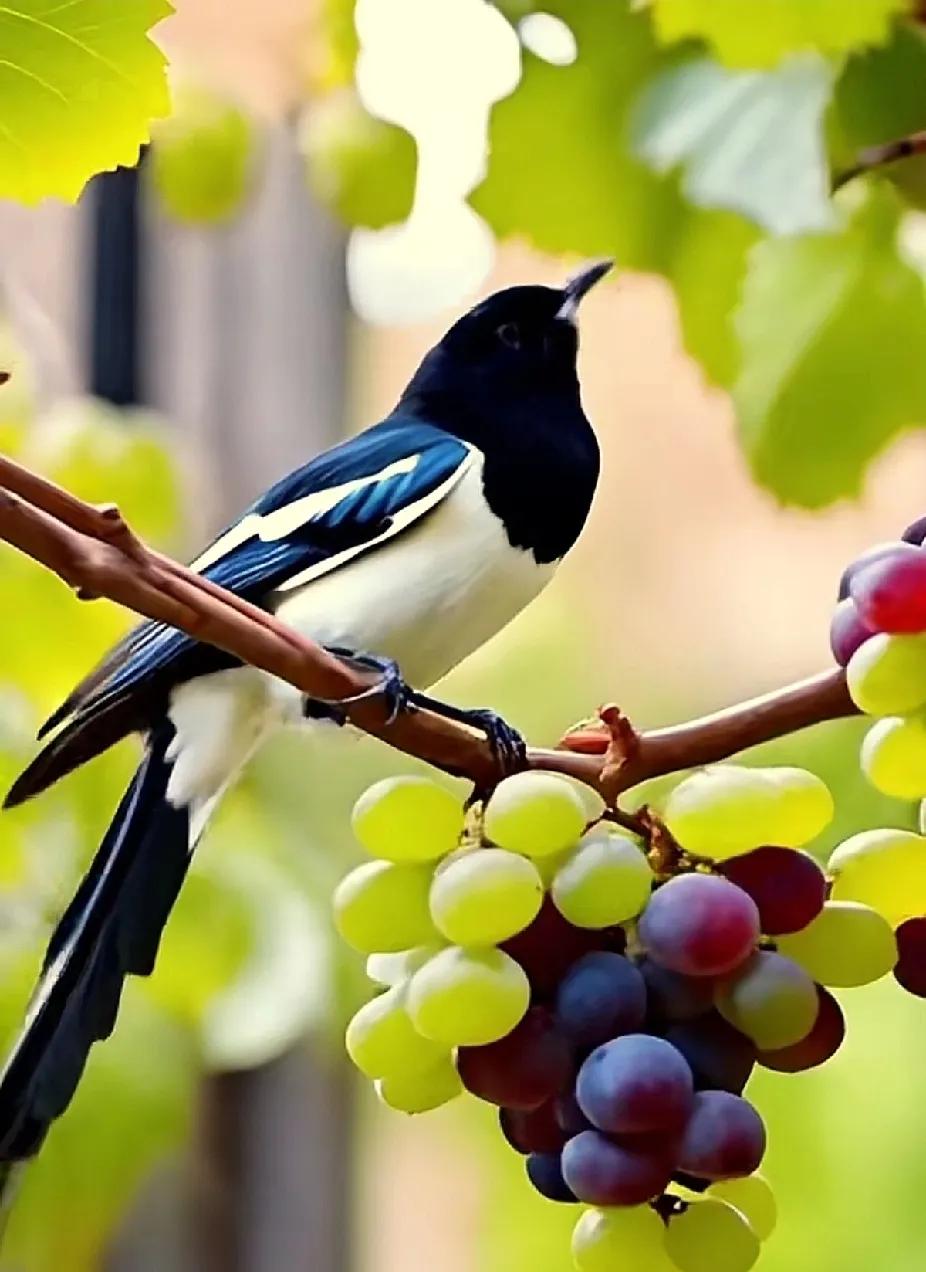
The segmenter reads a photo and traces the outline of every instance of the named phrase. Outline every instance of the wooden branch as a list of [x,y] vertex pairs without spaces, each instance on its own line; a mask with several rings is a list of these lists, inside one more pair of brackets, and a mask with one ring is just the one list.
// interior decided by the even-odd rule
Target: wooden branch
[[[107,597],[150,619],[166,623],[285,680],[307,695],[327,699],[349,699],[375,685],[375,680],[302,637],[270,615],[142,543],[113,506],[95,508],[8,458],[0,456],[0,538],[55,572],[83,598]],[[615,707],[602,710],[598,723],[571,731],[556,750],[528,749],[527,766],[572,776],[599,790],[610,804],[631,787],[649,778],[726,758],[744,748],[853,711],[842,671],[835,670],[696,721],[639,735]],[[472,780],[480,790],[490,789],[502,774],[487,740],[476,731],[427,711],[404,714],[390,724],[386,702],[375,696],[344,704],[347,718],[357,727],[446,772]]]
[[833,194],[859,176],[916,155],[926,154],[926,129],[883,144],[870,147],[860,152],[855,163],[850,167],[835,175],[831,186]]

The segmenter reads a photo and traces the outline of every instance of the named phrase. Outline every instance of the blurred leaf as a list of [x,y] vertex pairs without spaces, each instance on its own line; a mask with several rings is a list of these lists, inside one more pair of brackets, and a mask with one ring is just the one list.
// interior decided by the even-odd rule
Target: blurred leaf
[[863,45],[882,43],[889,38],[893,15],[910,11],[911,0],[762,0],[762,5],[750,14],[745,13],[742,0],[651,0],[655,26],[660,38],[668,42],[693,38],[706,40],[729,65],[749,67],[770,67],[790,52],[814,50],[824,53],[841,54]]
[[819,57],[796,57],[770,72],[733,72],[705,58],[663,72],[645,89],[633,119],[636,152],[659,173],[683,166],[682,191],[693,204],[739,211],[772,233],[782,234],[828,228],[834,220],[829,200],[829,172],[821,125],[833,78],[829,64]]
[[413,137],[401,127],[373,116],[363,106],[353,88],[343,88],[314,101],[307,107],[301,132],[301,144],[306,156],[308,180],[317,197],[330,206],[337,216],[348,225],[377,229],[405,220],[412,210],[417,174],[417,147]]
[[175,92],[173,110],[170,117],[154,129],[149,171],[153,185],[169,215],[185,222],[211,224],[227,221],[238,213],[251,188],[256,152],[255,128],[250,119],[232,103],[205,90],[187,87]]
[[[835,88],[833,114],[840,149],[839,167],[848,167],[862,148],[897,139],[926,126],[926,34],[920,26],[897,24],[890,43],[884,47],[857,53],[848,60]],[[919,156],[890,165],[882,170],[882,176],[895,183],[916,206],[926,209],[926,157]]]
[[152,25],[172,12],[166,0],[10,0],[0,11],[0,40],[5,74],[0,89],[0,196],[33,205],[49,195],[75,201],[89,178],[100,171],[136,162],[141,144],[147,141],[150,120],[166,113],[168,102],[164,56],[147,35]]
[[358,50],[358,38],[354,20],[355,0],[321,0],[314,37],[311,43],[312,71],[311,77],[315,87],[322,91],[331,91],[348,85],[352,82]]
[[766,241],[755,248],[737,321],[743,352],[743,369],[733,391],[744,445],[757,479],[785,501],[815,508],[860,492],[865,466],[901,428],[926,421],[926,302],[922,278],[896,254],[897,202],[883,190],[839,233]]

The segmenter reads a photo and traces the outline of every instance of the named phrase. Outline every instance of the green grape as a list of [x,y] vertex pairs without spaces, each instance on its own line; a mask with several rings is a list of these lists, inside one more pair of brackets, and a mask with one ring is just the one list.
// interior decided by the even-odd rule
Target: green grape
[[672,1272],[673,1266],[665,1251],[665,1227],[655,1211],[648,1206],[641,1205],[632,1207],[590,1208],[583,1213],[575,1227],[572,1239],[572,1252],[576,1268],[581,1272]]
[[557,853],[534,859],[534,863],[538,871],[545,890],[549,890],[558,872],[569,859],[575,850],[573,846]]
[[798,932],[776,938],[779,950],[800,965],[818,982],[828,987],[847,988],[870,983],[887,974],[897,961],[897,948],[894,933],[888,921],[878,912],[866,905],[854,901],[830,900],[808,926]]
[[865,641],[852,656],[846,669],[847,681],[851,697],[860,710],[868,714],[884,716],[908,714],[926,706],[926,634],[904,635],[879,633]]
[[213,224],[226,221],[239,212],[253,182],[255,162],[256,140],[254,124],[234,104],[202,89],[186,86],[175,91],[172,116],[153,127],[149,174],[167,212],[179,220],[195,224]]
[[451,1101],[462,1093],[462,1083],[451,1059],[446,1056],[430,1067],[417,1072],[398,1072],[375,1081],[375,1090],[381,1101],[392,1109],[409,1114],[418,1114],[431,1111]]
[[413,1026],[406,1007],[407,992],[405,986],[397,986],[377,996],[360,1008],[349,1023],[346,1033],[346,1049],[355,1066],[369,1078],[380,1078],[400,1073],[416,1073],[434,1066],[446,1055],[446,1049],[417,1033]]
[[538,912],[543,900],[544,888],[536,867],[524,857],[496,848],[469,851],[435,876],[430,892],[431,916],[438,930],[449,940],[460,945],[471,946],[496,945],[513,936],[529,925]]
[[646,857],[637,842],[627,835],[594,830],[587,834],[557,873],[552,883],[551,894],[556,907],[567,920],[578,927],[596,929],[621,923],[639,914],[648,902],[653,882],[653,874]]
[[669,795],[664,808],[664,821],[675,838],[693,854],[720,860],[743,854],[762,843],[798,848],[819,834],[831,820],[834,808],[832,797],[826,785],[812,773],[794,767],[750,768],[734,765],[720,765],[706,768],[683,780]]
[[684,1212],[670,1218],[666,1235],[666,1247],[673,1262],[681,1272],[749,1272],[760,1255],[760,1241],[742,1213],[736,1208],[716,1199],[705,1199],[690,1204]]
[[729,1023],[752,1039],[761,1050],[773,1050],[792,1045],[807,1036],[814,1024],[819,1010],[819,1000],[814,982],[803,967],[781,954],[761,950],[754,953],[738,972],[718,986],[716,993],[716,1007]]
[[899,829],[874,829],[854,835],[835,848],[829,859],[827,870],[833,877],[831,895],[834,900],[851,900],[870,906],[881,914],[895,927],[905,920],[926,913],[926,837]]
[[404,951],[414,946],[435,942],[438,938],[430,917],[428,901],[432,872],[428,866],[400,865],[384,861],[370,861],[356,868],[343,879],[334,893],[333,904],[335,925],[344,939],[355,948],[364,953]]
[[711,1184],[705,1195],[708,1199],[717,1198],[732,1206],[742,1214],[760,1240],[765,1241],[771,1234],[777,1222],[777,1207],[773,1191],[763,1175],[754,1174],[743,1178],[724,1180]]
[[497,786],[485,809],[484,828],[486,836],[499,847],[531,857],[540,857],[559,852],[575,844],[581,836],[586,824],[586,813],[582,801],[569,783],[556,775],[542,772],[523,772],[507,778]]
[[898,799],[918,799],[926,796],[926,718],[918,715],[910,717],[887,717],[877,721],[869,730],[862,744],[860,760],[862,770],[874,786],[884,794]]
[[442,948],[441,944],[419,946],[404,951],[388,953],[373,953],[368,956],[366,964],[366,976],[376,984],[389,987],[397,985],[410,978],[419,967]]
[[369,787],[356,802],[351,817],[352,829],[358,841],[372,856],[396,862],[415,862],[432,861],[456,849],[464,824],[465,814],[461,801],[449,791],[426,778],[411,776],[402,776],[382,780]]
[[496,949],[467,950],[454,946],[440,952],[415,973],[409,985],[408,1010],[415,1028],[427,1037],[448,1046],[484,1045],[504,1037],[520,1022],[529,1007],[530,987],[523,969],[503,951]]

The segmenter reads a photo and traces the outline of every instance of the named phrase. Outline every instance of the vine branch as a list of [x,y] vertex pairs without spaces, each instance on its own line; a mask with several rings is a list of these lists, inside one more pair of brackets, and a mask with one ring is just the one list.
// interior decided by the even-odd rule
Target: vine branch
[[[349,702],[375,685],[377,679],[352,667],[255,606],[142,543],[113,505],[94,507],[10,459],[0,455],[0,538],[56,573],[81,599],[108,598],[147,618],[168,624],[286,681],[305,694],[319,698],[345,700],[346,716],[354,726],[444,771],[473,781],[481,789],[489,789],[502,775],[487,739],[471,728],[424,710],[402,715],[390,723],[387,704],[377,695]],[[741,750],[822,721],[854,714],[842,671],[836,669],[697,720],[639,735],[616,707],[603,707],[597,720],[573,728],[555,749],[528,748],[526,767],[569,775],[598,790],[611,806],[623,792],[650,778],[724,759]]]
[[908,135],[892,141],[864,149],[858,155],[855,163],[834,176],[831,187],[833,194],[859,176],[916,155],[926,154],[926,129]]

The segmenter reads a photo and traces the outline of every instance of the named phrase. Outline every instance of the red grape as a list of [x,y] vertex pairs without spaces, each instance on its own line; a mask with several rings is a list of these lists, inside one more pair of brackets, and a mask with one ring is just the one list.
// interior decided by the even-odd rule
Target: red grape
[[727,878],[752,897],[758,909],[762,931],[768,935],[792,933],[803,929],[822,911],[826,897],[826,877],[814,858],[798,850],[773,846],[762,846],[746,854],[723,862],[718,867]]
[[918,997],[926,998],[926,918],[912,918],[902,923],[896,930],[896,935],[898,950],[898,960],[893,973],[900,985],[910,993]]
[[601,1130],[622,1134],[671,1132],[683,1125],[691,1108],[694,1087],[691,1069],[679,1051],[663,1039],[643,1034],[630,1034],[618,1038],[596,1049],[583,1063],[576,1082],[576,1093],[579,1106],[592,1123]]
[[697,1019],[677,1024],[666,1031],[665,1038],[684,1056],[692,1071],[697,1089],[718,1089],[738,1094],[744,1089],[753,1069],[756,1057],[756,1049],[752,1041],[713,1011]]
[[535,1108],[560,1093],[570,1081],[574,1071],[571,1047],[545,1007],[532,1007],[514,1030],[499,1041],[480,1046],[461,1046],[457,1053],[457,1068],[464,1087],[479,1098],[511,1109],[528,1109]]
[[898,556],[908,556],[917,550],[910,543],[899,540],[873,546],[849,564],[843,572],[840,581],[837,600],[841,601],[850,595],[851,585],[853,579],[860,571],[878,562],[891,559]]
[[797,1043],[775,1050],[758,1052],[758,1062],[766,1068],[782,1072],[799,1072],[818,1066],[833,1056],[840,1046],[845,1036],[845,1023],[842,1011],[835,997],[822,986],[817,986],[819,1005],[817,1018],[810,1032]]
[[691,1115],[684,1132],[678,1151],[678,1165],[681,1170],[696,1176],[713,1180],[742,1177],[750,1174],[758,1168],[765,1150],[766,1134],[761,1117],[747,1100],[725,1091],[705,1091],[696,1095]]
[[835,659],[840,666],[847,666],[852,656],[860,646],[875,633],[864,624],[851,597],[847,597],[837,605],[832,615],[830,627],[830,647]]
[[850,592],[863,623],[876,631],[892,633],[915,633],[926,630],[926,552],[906,544],[906,552],[885,557],[860,569],[851,579]]
[[507,1142],[518,1152],[523,1154],[559,1152],[569,1137],[557,1120],[555,1102],[549,1101],[531,1110],[501,1108],[499,1114],[500,1127]]
[[[501,944],[501,949],[510,955],[525,971],[535,992],[544,995],[552,994],[567,970],[578,958],[594,949],[599,948],[605,934],[575,927],[562,916],[547,894],[539,912],[527,928]],[[612,939],[614,930],[609,928]]]
[[665,1153],[653,1154],[619,1144],[595,1130],[587,1130],[570,1140],[562,1153],[562,1168],[565,1181],[577,1198],[589,1204],[612,1206],[629,1206],[642,1204],[662,1194],[671,1177],[672,1159]]
[[732,971],[750,955],[760,934],[759,914],[755,903],[742,889],[715,875],[693,873],[673,878],[656,890],[640,919],[638,927],[641,940],[653,960],[675,971],[692,976],[714,976]]
[[664,967],[645,956],[638,965],[646,986],[647,994],[647,1017],[653,1023],[673,1023],[693,1019],[709,1011],[713,1004],[714,985],[710,977],[688,977]]
[[579,1106],[573,1089],[558,1096],[554,1102],[556,1119],[557,1123],[568,1138],[572,1137],[587,1129],[591,1129],[591,1124],[584,1114]]

